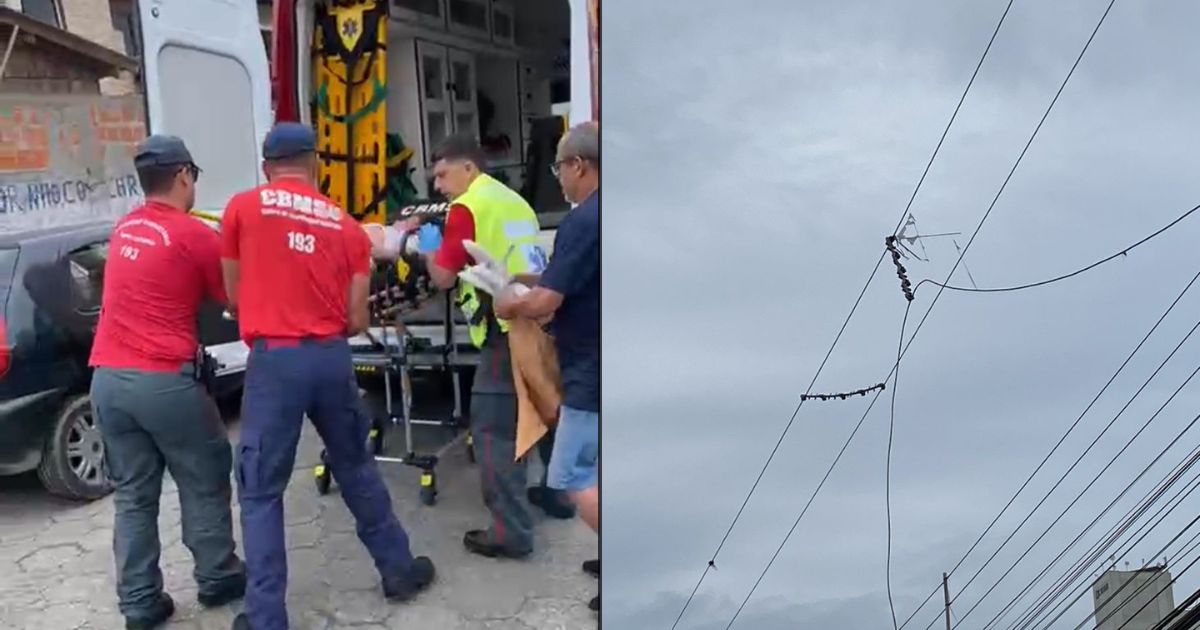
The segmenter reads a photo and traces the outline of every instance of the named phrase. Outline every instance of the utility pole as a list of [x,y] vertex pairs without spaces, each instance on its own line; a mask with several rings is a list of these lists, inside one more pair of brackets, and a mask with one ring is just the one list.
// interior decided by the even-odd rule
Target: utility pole
[[945,609],[945,618],[947,630],[952,630],[951,621],[950,598],[948,584],[948,574],[943,573],[943,586]]

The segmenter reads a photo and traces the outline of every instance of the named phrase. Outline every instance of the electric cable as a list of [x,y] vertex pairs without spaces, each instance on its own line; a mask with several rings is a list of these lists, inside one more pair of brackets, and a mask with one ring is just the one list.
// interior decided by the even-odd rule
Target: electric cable
[[[1069,589],[1071,584],[1086,574],[1088,566],[1104,557],[1105,553],[1141,519],[1152,506],[1159,501],[1200,458],[1200,445],[1185,460],[1169,473],[1151,491],[1147,493],[1115,524],[1045,590],[1018,617],[1015,621],[1007,626],[1007,630],[1025,626],[1029,618],[1035,617],[1056,606],[1055,602]],[[1188,495],[1200,486],[1199,473],[1152,516],[1151,520],[1159,516],[1181,496]],[[1140,533],[1147,524],[1143,524],[1133,535]],[[1022,594],[1009,603],[1014,606]],[[1040,575],[1034,582],[1040,581]]]
[[[1116,461],[1175,398],[1182,390],[1200,371],[1199,365],[1147,421],[1104,467],[1055,519],[1005,572],[976,602],[961,618],[966,619],[995,589],[1015,568],[1082,497]],[[1170,447],[1174,446],[1185,433],[1200,420],[1198,415],[1151,463],[1152,465],[1161,459]],[[1200,325],[1199,320],[1189,333],[1188,338]],[[1137,478],[1145,474],[1144,470]]]
[[[1043,468],[1074,431],[1103,395],[1122,373],[1162,324],[1178,305],[1200,278],[1199,270],[1164,311],[1150,329],[1141,339],[1086,407],[1011,497],[948,573],[951,577],[981,543]],[[934,594],[941,588],[940,583],[930,595],[913,612],[901,627],[902,630],[928,603]]]
[[[1200,473],[1189,484],[1182,489],[1148,521],[1142,525],[1130,540],[1123,544],[1118,553],[1113,555],[1114,559],[1118,557],[1122,558],[1145,539],[1147,535],[1163,522],[1193,493],[1200,488]],[[1056,616],[1050,621],[1051,625],[1068,612],[1073,605],[1086,594],[1086,590],[1080,590],[1076,596],[1068,602]],[[1047,607],[1043,605],[1042,609],[1026,615],[1019,621],[1021,628],[1028,628],[1036,621],[1038,616],[1047,611]],[[1094,553],[1092,559],[1080,567],[1078,574],[1072,581],[1086,575],[1086,565],[1103,557],[1104,548],[1100,548]],[[1061,597],[1070,587],[1069,581],[1061,587],[1055,598]],[[1189,469],[1198,460],[1195,454],[1188,464]],[[1199,447],[1195,452],[1200,453]],[[1051,610],[1058,607],[1054,605]]]
[[948,290],[964,292],[983,293],[1013,292],[1048,285],[1080,275],[1115,259],[1125,256],[1131,251],[1146,243],[1169,230],[1200,209],[1200,205],[1196,205],[1168,224],[1146,237],[1120,251],[1075,271],[1049,279],[1022,285],[994,288],[986,288],[962,287],[940,283],[931,279],[921,280],[914,289],[914,293],[924,284],[932,284]]
[[[893,236],[899,232],[945,140],[959,113],[967,95],[970,91],[1012,6],[1014,0],[1008,0],[1004,10],[994,29],[992,34],[935,147],[893,231]],[[789,419],[758,475],[710,559],[672,626],[672,630],[676,628],[710,570],[715,567],[715,561],[741,516],[750,498],[753,494],[795,420],[806,399],[802,398]],[[880,256],[813,377],[805,393],[810,394],[812,389],[833,352],[876,275],[886,255],[885,251]]]
[[898,386],[899,368],[906,324],[911,306],[911,301],[907,301],[899,336],[900,340],[897,346],[897,354],[896,367],[892,378],[891,409],[889,425],[885,479],[885,496],[887,516],[887,548],[886,575],[887,595],[894,628],[898,628],[892,591],[891,582],[892,521],[891,516],[891,465],[895,418],[896,390]]
[[[1160,554],[1162,554],[1188,530],[1200,520],[1200,516],[1196,516],[1186,525],[1165,545],[1153,556],[1157,557]],[[1149,582],[1147,582],[1120,605],[1102,619],[1098,621],[1097,626],[1102,624],[1109,619],[1120,610],[1122,606],[1138,593],[1140,593]],[[1120,587],[1109,596],[1098,608],[1102,608],[1104,604],[1111,602],[1132,580],[1133,576],[1129,576]],[[1199,556],[1191,562],[1164,587],[1157,593],[1160,594],[1171,585],[1182,575],[1193,566],[1200,557]],[[1094,609],[1074,628],[1077,630],[1087,625],[1089,620],[1095,617],[1097,613]],[[1184,544],[1185,548],[1200,538],[1200,530],[1188,542]],[[1146,606],[1144,605],[1129,617],[1131,621]],[[1194,544],[1191,549],[1186,551],[1181,550],[1181,555],[1186,555],[1187,551],[1195,550],[1196,546]],[[1117,629],[1119,630],[1127,625],[1129,620],[1128,620]],[[1150,599],[1147,604],[1154,600]]]
[[[953,275],[974,242],[1038,134],[1054,108],[1066,87],[1117,0],[1110,1],[1050,102],[1013,165],[955,263],[947,277],[947,283]],[[727,626],[727,629],[732,626],[766,573],[799,523],[799,517],[784,539],[776,553],[768,564]],[[901,360],[915,340],[945,289],[940,288],[901,352]],[[835,465],[866,417],[865,414],[835,460]],[[891,379],[891,375],[898,369],[899,361],[897,361],[889,372],[888,376],[880,381],[885,383]],[[879,390],[868,409],[867,414],[878,398]],[[711,560],[704,573],[714,565]],[[833,468],[826,473],[826,480]],[[807,510],[807,504],[801,517]]]
[[[1103,556],[1104,548],[1109,547],[1126,532],[1159,499],[1180,479],[1182,475],[1200,459],[1200,448],[1196,448],[1159,483],[1135,505],[1133,510],[1127,513],[1115,527],[1109,530],[1097,551],[1096,544],[1084,554],[1083,568]],[[994,624],[1039,581],[1095,526],[1125,496],[1159,460],[1154,460],[1119,494],[1070,542],[1039,574],[994,617],[983,628],[990,628]],[[1073,571],[1068,568],[1068,574]]]
[[[1165,366],[1200,325],[1200,320],[1197,323],[1172,351],[1159,365],[1151,375],[1096,437],[1083,453],[1076,459],[1068,469],[1008,536],[960,590],[959,595],[953,599],[957,600],[966,589],[998,555],[1058,488],[1098,442],[1158,375]],[[927,630],[936,622],[936,618],[926,626]]]
[[[1027,626],[1028,620],[1056,607],[1055,602],[1067,592],[1075,581],[1086,574],[1088,566],[1104,557],[1105,553],[1141,519],[1184,474],[1200,460],[1200,445],[1183,462],[1169,473],[1153,490],[1145,495],[1114,525],[1058,578],[1028,607],[1018,617],[1015,622],[1007,626],[1008,630]],[[1182,488],[1150,518],[1155,519],[1165,511],[1169,514],[1178,499],[1182,496],[1188,496],[1200,486],[1200,473]],[[1150,521],[1146,522],[1133,535],[1140,534]],[[1014,605],[1025,593],[1021,593],[1009,605]],[[1030,586],[1042,579],[1040,574]],[[1000,619],[996,618],[986,628]]]

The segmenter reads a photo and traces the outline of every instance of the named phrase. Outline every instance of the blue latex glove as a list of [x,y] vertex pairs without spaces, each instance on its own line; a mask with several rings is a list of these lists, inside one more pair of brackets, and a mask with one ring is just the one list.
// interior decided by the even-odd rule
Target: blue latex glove
[[441,232],[435,224],[427,223],[418,228],[418,250],[423,254],[431,253],[437,250],[440,245],[442,240],[442,236]]

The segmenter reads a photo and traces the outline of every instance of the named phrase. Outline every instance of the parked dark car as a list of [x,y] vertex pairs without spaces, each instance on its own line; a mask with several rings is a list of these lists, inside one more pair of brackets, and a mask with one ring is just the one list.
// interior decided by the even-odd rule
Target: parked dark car
[[[104,271],[112,222],[98,222],[74,226],[0,234],[0,476],[36,471],[47,491],[70,499],[93,500],[111,492],[102,440],[88,400],[91,371],[87,363],[100,310]],[[202,344],[237,344],[236,323],[221,319],[222,307],[207,305],[199,320]],[[222,368],[219,399],[234,398],[240,392],[244,363]]]

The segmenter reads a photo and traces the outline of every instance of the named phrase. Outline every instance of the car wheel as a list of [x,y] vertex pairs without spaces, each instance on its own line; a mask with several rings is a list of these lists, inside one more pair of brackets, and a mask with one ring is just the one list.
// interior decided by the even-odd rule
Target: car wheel
[[50,493],[73,500],[92,500],[111,494],[112,488],[108,475],[103,442],[99,425],[93,413],[88,396],[82,395],[69,399],[56,419],[53,430],[44,449],[38,472],[41,482]]

